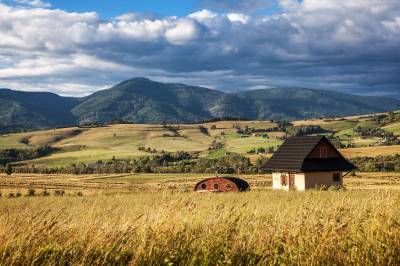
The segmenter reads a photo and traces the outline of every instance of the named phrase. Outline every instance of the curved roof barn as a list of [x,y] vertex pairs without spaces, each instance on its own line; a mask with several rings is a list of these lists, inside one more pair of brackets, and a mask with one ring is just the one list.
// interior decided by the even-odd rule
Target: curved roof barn
[[250,190],[250,185],[245,181],[239,178],[233,177],[211,177],[213,178],[208,178],[201,181],[197,183],[194,190],[196,191],[203,192],[209,191],[214,192],[227,192],[231,191],[236,192],[241,192]]

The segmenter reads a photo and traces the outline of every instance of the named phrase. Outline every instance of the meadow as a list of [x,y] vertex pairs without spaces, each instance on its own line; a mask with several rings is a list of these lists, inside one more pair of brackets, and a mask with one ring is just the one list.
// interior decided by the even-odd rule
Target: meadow
[[[252,191],[244,193],[196,193],[192,191],[197,182],[214,174],[176,174],[143,173],[74,175],[70,174],[0,174],[0,265],[383,265],[400,265],[400,173],[390,172],[372,173],[358,173],[344,177],[344,189],[315,190],[303,192],[272,191],[270,174],[238,175],[250,184]],[[249,153],[253,148],[278,148],[286,133],[279,129],[278,124],[267,121],[222,121],[195,125],[116,125],[88,128],[70,128],[2,135],[0,139],[0,149],[16,148],[29,149],[47,144],[58,150],[47,156],[19,163],[30,165],[51,167],[115,159],[126,160],[168,152],[187,151],[209,159],[222,157],[229,153],[236,153],[250,158],[253,163],[261,156],[268,157],[272,154]],[[339,150],[348,158],[400,154],[400,145],[381,146],[382,137],[359,137],[355,129],[359,127],[380,127],[371,115],[338,119],[295,121],[293,126],[317,125],[353,147]],[[398,134],[397,122],[384,125],[383,129]],[[261,130],[256,133],[241,134],[237,128]],[[151,153],[142,147],[154,149]]]
[[[228,153],[236,153],[250,158],[252,162],[261,157],[271,157],[270,153],[260,154],[250,154],[251,150],[261,148],[268,150],[271,146],[274,150],[281,145],[286,134],[277,128],[278,124],[270,121],[218,121],[218,122],[190,125],[152,125],[130,124],[110,125],[101,127],[81,128],[77,127],[0,135],[0,150],[12,148],[27,149],[49,145],[59,150],[47,156],[24,162],[21,164],[51,167],[69,166],[73,164],[88,163],[94,163],[98,161],[106,161],[115,158],[122,160],[129,160],[140,157],[152,155],[152,154],[138,148],[142,147],[156,149],[156,155],[163,151],[168,152],[186,151],[199,154],[199,156],[213,159],[221,157]],[[295,127],[318,125],[345,144],[352,146],[340,150],[348,158],[368,156],[373,157],[383,155],[392,155],[400,153],[400,145],[382,145],[383,137],[362,137],[355,133],[354,129],[358,127],[369,128],[377,128],[389,132],[398,133],[398,122],[389,123],[381,128],[372,115],[324,120],[308,120],[291,122]],[[260,133],[244,134],[238,133],[238,128],[245,129],[260,130]],[[213,143],[218,143],[220,147],[213,149]]]
[[271,191],[271,175],[256,175],[240,176],[250,183],[252,191],[244,193],[196,193],[192,191],[195,183],[208,176],[193,174],[154,174],[96,175],[0,175],[0,265],[206,265],[333,265],[398,265],[400,261],[400,173],[359,173],[344,179],[345,190],[295,192]]
[[400,265],[400,191],[390,190],[311,191],[305,192],[281,192],[266,190],[256,190],[245,193],[201,193],[160,190],[152,193],[140,192],[111,193],[107,192],[81,196],[37,196],[0,199],[0,265],[7,265],[294,265]]

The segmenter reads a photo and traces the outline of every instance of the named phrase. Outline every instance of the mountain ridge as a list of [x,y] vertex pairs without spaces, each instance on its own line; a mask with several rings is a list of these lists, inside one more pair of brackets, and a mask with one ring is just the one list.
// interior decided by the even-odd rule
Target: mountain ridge
[[303,88],[276,88],[252,90],[228,93],[203,87],[174,83],[166,83],[156,82],[146,78],[134,78],[122,82],[110,88],[96,92],[85,97],[65,97],[49,92],[28,92],[0,89],[0,132],[57,127],[80,124],[103,123],[119,120],[136,123],[189,122],[225,117],[243,117],[255,120],[290,120],[321,117],[336,117],[388,111],[400,108],[400,100],[379,96],[358,96],[344,93]]

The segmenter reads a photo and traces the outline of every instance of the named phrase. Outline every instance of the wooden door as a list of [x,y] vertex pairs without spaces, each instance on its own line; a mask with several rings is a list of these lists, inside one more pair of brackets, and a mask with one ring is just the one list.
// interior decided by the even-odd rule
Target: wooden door
[[295,175],[293,174],[289,174],[289,188],[294,188],[295,184]]

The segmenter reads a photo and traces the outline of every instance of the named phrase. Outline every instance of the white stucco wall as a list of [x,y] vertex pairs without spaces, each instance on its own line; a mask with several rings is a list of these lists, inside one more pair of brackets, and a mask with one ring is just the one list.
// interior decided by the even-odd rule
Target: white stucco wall
[[[313,189],[319,187],[323,185],[328,187],[334,185],[342,185],[342,173],[340,173],[340,182],[333,182],[333,174],[336,172],[308,172],[306,173],[296,173],[295,176],[295,189],[299,191],[303,191],[307,189]],[[284,174],[289,177],[289,173],[281,172],[274,172],[272,175],[272,185],[273,189],[289,190],[289,180],[287,180],[287,186],[281,186],[281,175]]]
[[295,174],[295,182],[296,190],[300,191],[304,191],[306,189],[305,184],[305,174],[303,173],[299,173]]

